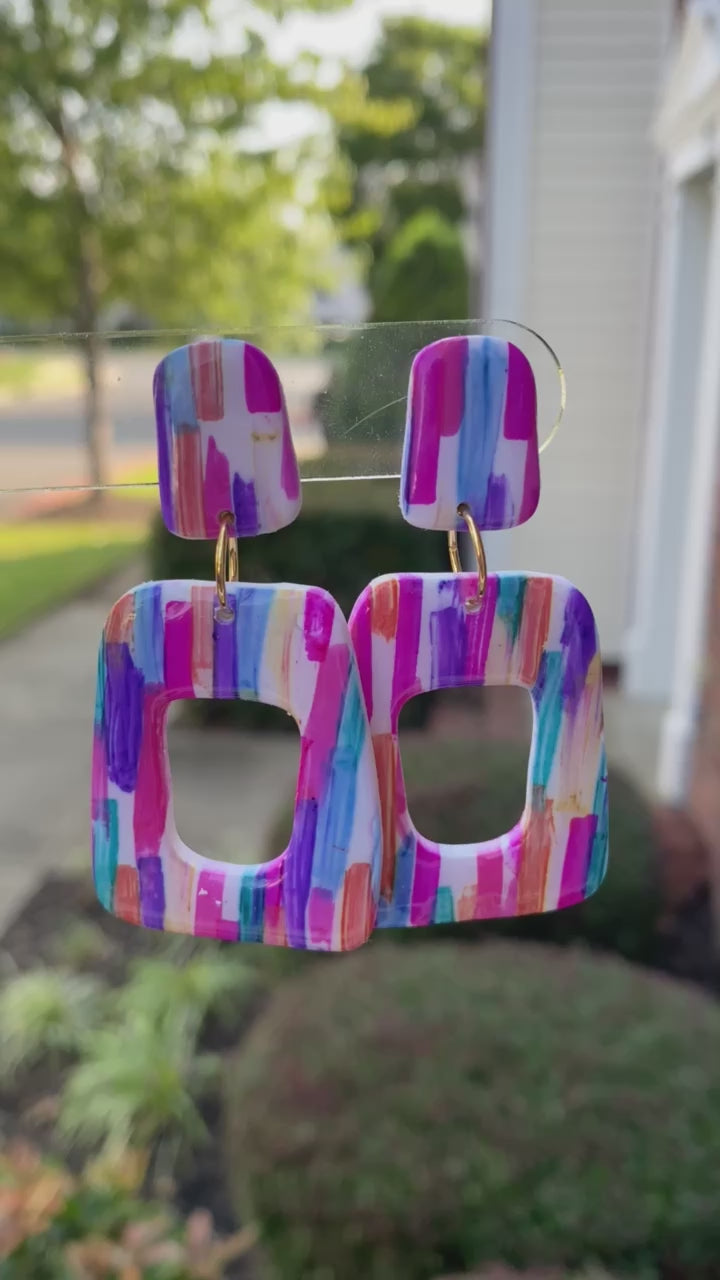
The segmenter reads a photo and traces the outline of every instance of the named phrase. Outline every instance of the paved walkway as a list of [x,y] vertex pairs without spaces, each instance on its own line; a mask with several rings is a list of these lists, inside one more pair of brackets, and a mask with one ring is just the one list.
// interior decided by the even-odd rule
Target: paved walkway
[[[48,617],[0,646],[0,929],[13,916],[39,880],[50,868],[89,867],[89,789],[91,734],[98,641],[110,604],[139,577],[137,570]],[[173,725],[169,734],[180,834],[197,849],[228,860],[251,861],[264,855],[264,841],[279,807],[292,792],[299,753],[299,736],[253,736],[230,732],[204,732]]]

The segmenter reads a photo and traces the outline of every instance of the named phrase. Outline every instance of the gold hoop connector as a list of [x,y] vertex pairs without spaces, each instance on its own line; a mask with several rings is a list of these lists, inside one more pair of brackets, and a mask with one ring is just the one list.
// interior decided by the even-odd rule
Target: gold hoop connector
[[227,597],[226,586],[227,582],[238,582],[239,563],[237,538],[230,531],[234,524],[234,515],[227,510],[219,514],[220,527],[215,548],[215,578],[218,601],[221,609],[226,610]]
[[[457,509],[458,515],[463,519],[471,540],[477,563],[477,593],[465,602],[466,611],[476,612],[481,606],[486,587],[487,575],[487,565],[483,542],[472,515],[469,506],[465,503],[461,503]],[[455,573],[461,573],[462,567],[458,548],[457,535],[455,529],[448,532],[448,548],[451,566]]]

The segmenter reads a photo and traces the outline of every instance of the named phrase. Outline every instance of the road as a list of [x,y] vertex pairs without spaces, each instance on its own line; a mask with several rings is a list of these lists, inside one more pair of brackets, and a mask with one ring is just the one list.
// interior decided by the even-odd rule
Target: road
[[[0,403],[0,494],[31,488],[83,484],[86,476],[82,394],[66,394],[54,397],[36,397],[24,402]],[[116,483],[132,469],[153,464],[155,456],[155,432],[152,398],[152,377],[157,358],[156,352],[114,352],[108,358],[105,379],[108,413],[113,426],[112,479]],[[323,447],[322,434],[312,415],[312,398],[326,378],[326,366],[318,359],[291,359],[277,362],[285,389],[298,457],[316,456]],[[9,506],[7,495],[0,508],[5,515]]]

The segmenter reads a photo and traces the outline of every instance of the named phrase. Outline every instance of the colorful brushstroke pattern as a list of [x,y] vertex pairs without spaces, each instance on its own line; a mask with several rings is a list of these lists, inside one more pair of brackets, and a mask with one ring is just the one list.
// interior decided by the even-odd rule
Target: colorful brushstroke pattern
[[479,530],[498,530],[522,524],[532,516],[538,505],[540,486],[535,382],[529,361],[517,347],[494,337],[474,336],[444,338],[422,349],[415,358],[411,373],[399,502],[405,519],[417,527],[447,531],[465,528],[457,513],[458,504],[466,503]]
[[[92,841],[94,881],[100,902],[117,916],[145,927],[236,941],[250,941],[321,950],[346,950],[364,943],[374,927],[379,887],[381,825],[376,773],[362,690],[345,620],[332,598],[320,589],[288,585],[227,584],[228,621],[219,617],[213,584],[190,581],[144,583],[118,600],[108,617],[100,646],[92,767]],[[176,698],[248,698],[279,706],[295,717],[301,732],[301,755],[293,830],[288,848],[271,862],[249,866],[216,861],[193,852],[180,840],[174,822],[165,728],[169,703]]]
[[250,536],[275,531],[293,522],[301,506],[299,475],[281,383],[273,364],[261,350],[241,340],[216,339],[196,342],[172,351],[156,368],[153,385],[156,417],[161,505],[164,521],[171,532],[189,538],[215,538],[219,532],[221,512],[232,512],[237,536]]
[[[490,576],[480,611],[467,611],[464,604],[477,590],[476,575],[390,575],[373,580],[358,600],[349,621],[373,737],[383,821],[383,850],[378,927],[417,926],[540,912],[577,904],[596,890],[604,877],[608,855],[607,772],[603,735],[601,661],[595,624],[588,602],[568,581],[558,577],[506,573]],[[481,684],[522,686],[529,691],[535,709],[525,809],[515,828],[495,839],[477,844],[449,845],[429,841],[415,830],[408,810],[398,743],[398,715],[403,704],[416,694],[435,689]]]

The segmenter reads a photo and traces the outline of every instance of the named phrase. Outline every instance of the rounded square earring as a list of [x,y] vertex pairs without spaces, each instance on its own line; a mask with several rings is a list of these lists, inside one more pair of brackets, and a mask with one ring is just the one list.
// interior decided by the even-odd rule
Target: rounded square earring
[[[372,747],[358,670],[345,619],[335,601],[321,589],[288,584],[270,585],[237,582],[237,537],[271,532],[293,521],[300,508],[300,483],[280,379],[265,354],[241,340],[192,343],[171,353],[158,367],[155,378],[161,505],[167,527],[184,538],[216,537],[216,582],[174,581],[144,583],[124,595],[109,613],[100,647],[94,731],[92,782],[92,841],[94,882],[101,903],[121,918],[152,928],[219,938],[324,950],[346,950],[366,942],[375,924],[380,871],[380,810]],[[249,866],[219,862],[190,850],[175,828],[166,733],[167,710],[173,699],[250,698],[279,706],[295,717],[301,733],[301,755],[292,835],[287,849],[271,862]]]
[[[384,575],[369,584],[352,610],[350,630],[360,669],[373,739],[383,821],[383,848],[378,927],[415,926],[538,912],[569,906],[589,896],[602,882],[607,862],[607,772],[603,737],[601,661],[595,624],[588,601],[567,580],[551,575],[515,573],[486,574],[480,531],[520,525],[534,513],[539,497],[539,469],[534,378],[525,356],[510,343],[487,337],[445,338],[417,354],[411,374],[400,496],[404,518],[422,528],[447,531],[454,568],[458,569],[456,530],[468,527],[478,555],[477,572]],[[398,713],[409,698],[429,690],[479,685],[519,685],[531,692],[533,723],[524,812],[516,826],[494,840],[451,846],[427,840],[415,829],[408,811],[398,740]]]

